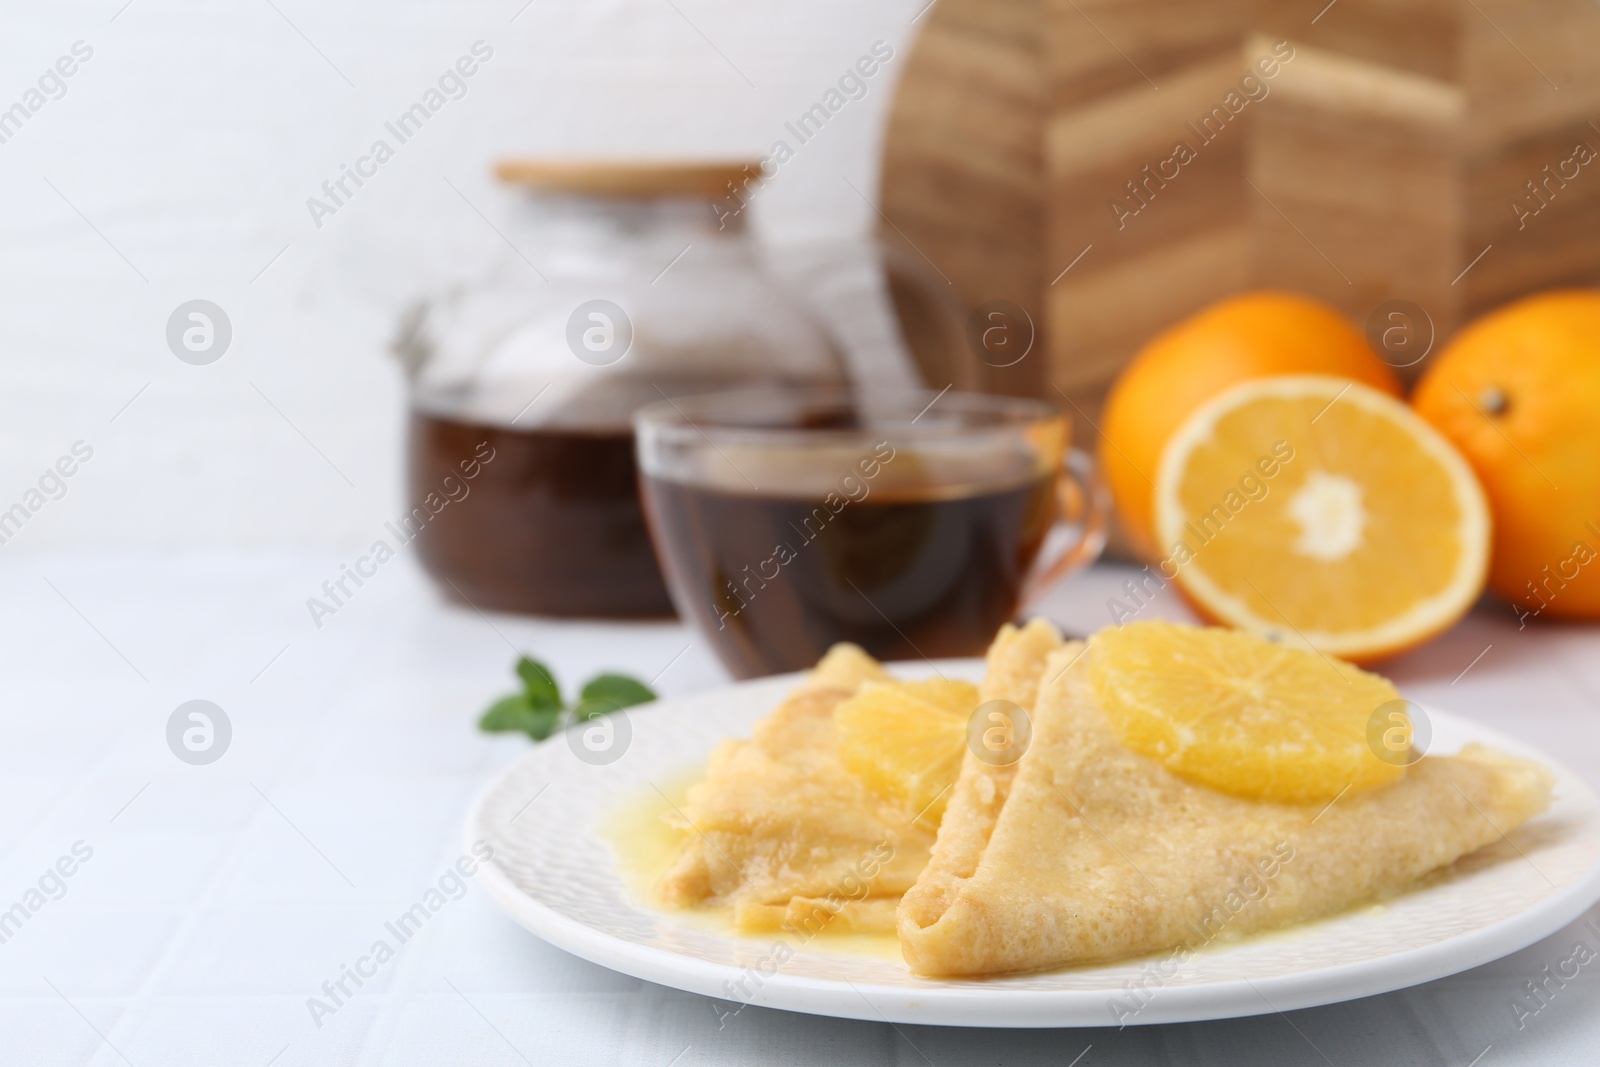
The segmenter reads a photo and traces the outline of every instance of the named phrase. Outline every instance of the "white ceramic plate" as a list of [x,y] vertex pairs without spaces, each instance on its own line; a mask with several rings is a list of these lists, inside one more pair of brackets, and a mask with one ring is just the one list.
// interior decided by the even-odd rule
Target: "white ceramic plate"
[[[1208,946],[1173,974],[1161,954],[1107,965],[988,980],[930,980],[912,976],[900,961],[829,950],[826,936],[798,946],[780,966],[773,937],[743,938],[653,907],[635,896],[605,835],[619,805],[681,780],[725,737],[741,737],[795,685],[798,676],[781,676],[634,709],[616,724],[610,764],[586,763],[567,734],[542,743],[504,769],[479,796],[465,827],[465,840],[492,844],[495,859],[481,868],[478,882],[511,917],[543,939],[580,957],[642,979],[728,1001],[841,1017],[923,1024],[999,1027],[1114,1026],[1113,997],[1127,1003],[1124,982],[1137,982],[1152,991],[1141,1009],[1119,1021],[1143,1024],[1235,1017],[1327,1004],[1385,992],[1460,972],[1523,948],[1569,924],[1600,897],[1600,798],[1573,772],[1513,739],[1431,708],[1434,753],[1451,753],[1473,740],[1538,759],[1559,775],[1551,810],[1507,839],[1464,859],[1449,873],[1397,899],[1279,932]],[[942,663],[941,673],[977,680],[983,665],[975,660]],[[899,665],[896,674],[926,676],[930,667]]]

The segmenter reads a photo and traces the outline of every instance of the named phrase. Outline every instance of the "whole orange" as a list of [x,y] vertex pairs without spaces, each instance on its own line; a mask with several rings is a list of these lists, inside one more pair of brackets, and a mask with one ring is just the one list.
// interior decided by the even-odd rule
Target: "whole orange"
[[1508,304],[1468,324],[1432,360],[1413,397],[1414,408],[1458,447],[1475,469],[1488,497],[1494,525],[1489,585],[1494,592],[1538,615],[1600,618],[1600,290],[1565,290],[1543,293]]
[[1184,419],[1205,400],[1244,380],[1282,374],[1318,374],[1349,378],[1398,397],[1403,390],[1393,370],[1371,352],[1361,332],[1335,308],[1305,295],[1281,291],[1249,291],[1228,297],[1167,328],[1147,343],[1121,373],[1108,395],[1101,425],[1100,460],[1131,548],[1148,559],[1160,556],[1153,532],[1154,481],[1164,446]]

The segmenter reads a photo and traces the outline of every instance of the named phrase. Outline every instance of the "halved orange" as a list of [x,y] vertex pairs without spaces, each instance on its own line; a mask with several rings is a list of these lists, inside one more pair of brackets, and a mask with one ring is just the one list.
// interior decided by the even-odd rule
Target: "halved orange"
[[1360,662],[1370,662],[1415,646],[1447,628],[1469,609],[1484,588],[1489,556],[1490,522],[1484,494],[1469,465],[1448,441],[1399,401],[1365,385],[1323,376],[1286,376],[1247,381],[1207,401],[1187,418],[1164,450],[1156,482],[1156,527],[1164,555],[1157,565],[1209,619]]
[[1184,418],[1203,402],[1239,382],[1274,375],[1324,374],[1354,380],[1400,397],[1404,391],[1392,368],[1375,356],[1358,328],[1338,309],[1304,294],[1279,290],[1257,290],[1232,294],[1165,328],[1147,342],[1119,374],[1107,396],[1101,423],[1100,463],[1115,502],[1120,526],[1131,548],[1144,559],[1154,558],[1154,504],[1152,482],[1163,448]]

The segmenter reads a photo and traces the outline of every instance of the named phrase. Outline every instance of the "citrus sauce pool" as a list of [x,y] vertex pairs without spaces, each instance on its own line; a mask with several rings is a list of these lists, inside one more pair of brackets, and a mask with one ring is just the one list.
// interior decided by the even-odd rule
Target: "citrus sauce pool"
[[821,933],[802,938],[788,931],[745,933],[733,928],[730,908],[712,907],[692,909],[667,908],[656,900],[655,886],[674,860],[688,833],[673,826],[666,820],[682,809],[688,788],[705,775],[701,767],[662,785],[660,794],[653,789],[622,799],[602,823],[601,834],[615,854],[619,873],[636,907],[703,931],[745,941],[765,950],[778,940],[794,949],[895,961],[902,959],[897,936],[890,934]]
[[[688,832],[675,828],[667,819],[683,808],[688,788],[705,776],[701,767],[662,784],[661,792],[650,790],[623,798],[604,818],[600,832],[616,857],[618,872],[635,907],[694,929],[743,941],[765,952],[778,939],[799,951],[903,962],[896,934],[831,933],[826,930],[803,940],[789,931],[742,933],[733,927],[730,908],[676,909],[658,903],[654,887],[673,862]],[[1319,927],[1353,914],[1379,914],[1388,907],[1391,897],[1458,879],[1489,858],[1467,859],[1432,873],[1411,887],[1382,898],[1357,903],[1340,912],[1303,922],[1242,935],[1226,930],[1200,953],[1224,950],[1246,943],[1289,943],[1314,936]],[[1143,959],[1161,959],[1170,949],[1116,961],[1116,965]],[[1091,963],[1059,970],[1091,969],[1103,965]],[[1487,849],[1511,854],[1510,849]]]

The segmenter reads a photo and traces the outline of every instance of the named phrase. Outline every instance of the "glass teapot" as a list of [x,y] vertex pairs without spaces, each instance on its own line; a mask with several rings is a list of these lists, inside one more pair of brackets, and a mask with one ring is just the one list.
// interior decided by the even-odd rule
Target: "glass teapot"
[[393,346],[411,378],[406,470],[420,562],[446,593],[480,608],[562,616],[616,617],[665,616],[673,610],[649,539],[638,491],[630,415],[643,404],[733,386],[843,385],[845,365],[819,324],[764,271],[729,195],[756,171],[757,164],[520,161],[501,162],[496,175],[524,191],[515,219],[501,231],[511,249],[482,283],[459,286],[410,307]]

